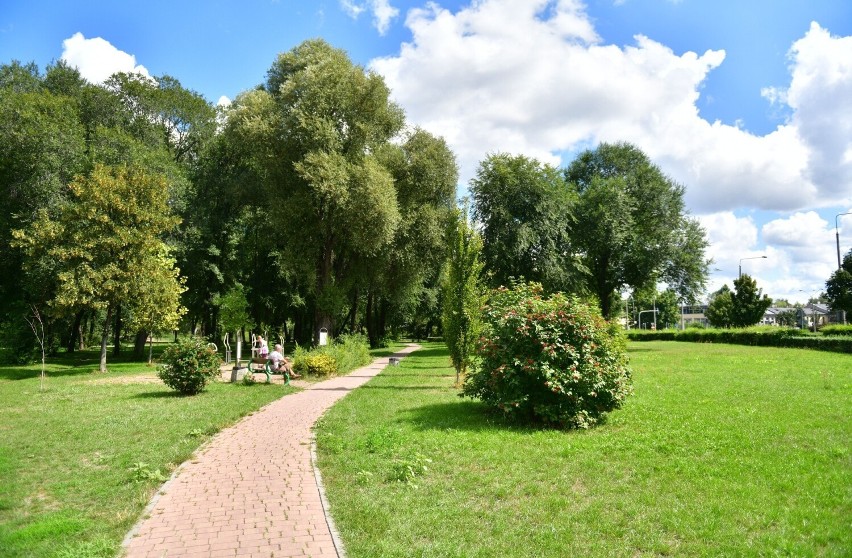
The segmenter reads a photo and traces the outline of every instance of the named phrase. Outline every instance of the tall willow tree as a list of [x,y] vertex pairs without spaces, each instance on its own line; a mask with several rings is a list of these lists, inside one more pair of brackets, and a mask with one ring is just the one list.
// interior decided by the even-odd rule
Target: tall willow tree
[[311,40],[278,57],[269,70],[265,88],[242,95],[231,112],[227,131],[254,148],[253,159],[262,172],[264,185],[259,202],[266,208],[266,218],[274,222],[292,264],[306,270],[314,304],[314,339],[322,328],[333,331],[335,318],[347,304],[345,274],[353,260],[377,255],[388,247],[394,237],[400,217],[393,177],[377,155],[402,129],[404,122],[403,110],[389,100],[389,91],[382,78],[352,63],[344,51],[332,47],[322,40]]
[[371,343],[375,345],[379,338],[384,335],[387,319],[406,322],[416,327],[418,320],[424,328],[430,317],[422,314],[434,315],[438,323],[439,276],[446,257],[447,225],[454,216],[456,186],[458,175],[455,158],[443,139],[420,129],[416,129],[405,135],[405,139],[398,145],[389,146],[381,158],[393,174],[401,218],[393,239],[388,249],[373,257],[365,259],[357,275],[366,280],[366,285],[355,285],[367,293],[365,319]]

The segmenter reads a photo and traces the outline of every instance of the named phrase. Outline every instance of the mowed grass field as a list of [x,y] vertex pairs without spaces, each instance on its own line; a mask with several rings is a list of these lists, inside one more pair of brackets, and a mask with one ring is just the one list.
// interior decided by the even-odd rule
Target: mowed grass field
[[149,499],[170,474],[213,434],[273,400],[296,389],[279,385],[214,383],[203,393],[189,398],[178,395],[155,378],[156,368],[133,362],[110,362],[108,374],[97,373],[97,353],[86,352],[50,361],[43,392],[40,388],[40,366],[0,366],[0,557],[105,558],[117,555],[122,539],[139,518]]
[[630,343],[629,347],[636,393],[600,427],[587,431],[554,431],[507,424],[475,402],[459,399],[445,347],[431,343],[335,405],[322,420],[317,431],[319,462],[334,518],[349,557],[474,557],[797,556],[852,556],[852,356],[805,350],[665,342]]

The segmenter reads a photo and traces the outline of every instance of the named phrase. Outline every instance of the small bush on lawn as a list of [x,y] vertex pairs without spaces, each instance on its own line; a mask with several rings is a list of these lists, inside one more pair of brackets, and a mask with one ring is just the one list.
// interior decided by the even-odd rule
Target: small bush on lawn
[[512,289],[501,288],[494,292],[484,314],[485,330],[477,350],[481,365],[465,379],[462,395],[478,399],[514,418],[537,421],[561,427],[587,428],[599,422],[606,412],[619,408],[632,390],[624,339],[617,326],[608,324],[600,315],[595,307],[559,293],[544,299],[541,284],[515,284]]
[[328,376],[335,374],[337,370],[336,360],[331,356],[327,354],[317,353],[313,353],[308,353],[302,356],[294,358],[293,368],[296,373],[301,375]]
[[209,381],[219,376],[221,361],[215,350],[209,349],[205,341],[196,338],[184,339],[166,348],[161,357],[161,365],[158,371],[158,375],[167,386],[183,394],[192,395],[202,392]]

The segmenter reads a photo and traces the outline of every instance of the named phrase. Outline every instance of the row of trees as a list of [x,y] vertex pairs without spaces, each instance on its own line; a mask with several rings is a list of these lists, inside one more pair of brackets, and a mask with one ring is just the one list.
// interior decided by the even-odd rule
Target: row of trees
[[117,353],[120,339],[135,336],[140,354],[150,331],[169,330],[181,319],[182,329],[218,339],[224,331],[250,325],[277,330],[301,343],[311,343],[323,328],[331,332],[366,331],[374,345],[389,331],[403,327],[421,336],[440,324],[442,298],[454,303],[448,286],[464,272],[445,264],[448,255],[469,245],[480,252],[482,272],[476,276],[486,287],[507,284],[512,276],[540,282],[547,292],[566,291],[595,299],[606,318],[615,316],[622,291],[640,292],[665,281],[679,301],[692,301],[703,289],[707,266],[704,232],[683,208],[683,188],[662,173],[636,146],[606,143],[581,155],[564,171],[522,156],[495,153],[483,161],[471,186],[472,212],[456,208],[457,165],[444,140],[409,125],[381,78],[352,63],[344,52],[313,39],[276,58],[263,84],[240,95],[228,109],[221,111],[171,77],[116,74],[102,86],[86,83],[75,69],[56,62],[42,75],[37,67],[14,62],[0,67],[0,204],[0,257],[5,268],[22,272],[0,276],[0,321],[8,339],[27,325],[22,318],[33,307],[49,310],[48,337],[72,351],[90,337],[99,336],[104,366],[109,331]]
[[309,41],[275,60],[263,85],[241,95],[227,111],[219,112],[199,95],[182,87],[174,78],[118,74],[102,85],[89,84],[62,62],[49,66],[43,76],[34,64],[13,63],[0,66],[0,178],[4,209],[0,218],[0,256],[5,269],[22,270],[0,277],[1,321],[6,341],[23,350],[28,343],[23,316],[34,307],[48,309],[51,344],[74,350],[88,338],[100,334],[104,364],[109,330],[118,353],[121,338],[138,332],[140,350],[150,331],[171,330],[182,315],[184,329],[216,338],[235,325],[281,327],[287,336],[308,344],[321,330],[366,329],[375,343],[391,327],[407,321],[424,327],[437,322],[438,277],[445,256],[444,234],[455,209],[456,163],[444,141],[422,130],[406,128],[403,111],[391,101],[383,79],[351,63],[345,54],[321,41]]
[[490,155],[481,165],[471,186],[474,217],[479,224],[483,240],[483,257],[489,287],[507,285],[513,276],[542,284],[547,293],[560,291],[594,297],[604,317],[611,319],[621,312],[620,298],[625,291],[639,298],[657,290],[658,283],[665,283],[676,301],[691,302],[703,293],[709,262],[705,257],[707,243],[704,230],[684,208],[684,188],[665,175],[640,149],[628,143],[603,144],[592,150],[584,151],[563,171],[530,158],[505,154]]

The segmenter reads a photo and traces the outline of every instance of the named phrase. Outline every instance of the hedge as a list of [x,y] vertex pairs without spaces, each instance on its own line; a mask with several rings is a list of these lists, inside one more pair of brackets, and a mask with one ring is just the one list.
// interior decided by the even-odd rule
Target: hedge
[[731,329],[708,329],[688,328],[684,330],[659,330],[655,331],[641,330],[631,330],[626,332],[628,339],[635,341],[642,341],[663,340],[708,343],[721,343],[762,346],[797,348],[803,348],[845,353],[852,353],[852,337],[845,335],[807,335],[796,329],[776,327],[763,327],[759,328]]

